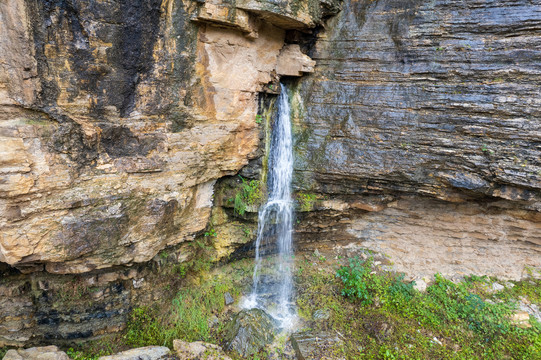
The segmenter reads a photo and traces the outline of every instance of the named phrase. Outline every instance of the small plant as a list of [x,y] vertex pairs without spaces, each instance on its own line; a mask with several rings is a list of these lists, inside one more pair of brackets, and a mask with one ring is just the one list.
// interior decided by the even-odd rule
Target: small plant
[[297,200],[301,211],[311,211],[318,197],[314,194],[306,193],[301,192],[297,194]]
[[342,266],[337,271],[337,276],[341,279],[344,286],[341,292],[342,295],[353,300],[360,300],[361,304],[368,305],[373,302],[373,298],[377,295],[379,284],[378,277],[371,273],[373,260],[370,258],[364,262],[361,262],[357,257],[353,259],[350,259],[349,266]]
[[215,230],[216,229],[211,228],[212,229],[208,229],[210,230],[206,232],[204,234],[205,237],[216,237],[217,235],[217,234]]
[[248,180],[239,175],[242,182],[239,190],[236,195],[234,199],[234,211],[241,216],[245,214],[247,207],[259,204],[263,198],[260,181],[256,180]]
[[243,226],[242,228],[243,234],[244,237],[248,239],[251,237],[252,233],[251,229],[247,227]]
[[486,144],[483,144],[481,150],[485,153],[492,154],[490,155],[494,154],[494,151],[493,151],[489,149],[488,148]]
[[0,350],[0,359],[3,358],[9,349],[6,347],[1,347]]
[[261,124],[262,120],[262,115],[258,114],[257,114],[255,118],[255,122],[258,124]]

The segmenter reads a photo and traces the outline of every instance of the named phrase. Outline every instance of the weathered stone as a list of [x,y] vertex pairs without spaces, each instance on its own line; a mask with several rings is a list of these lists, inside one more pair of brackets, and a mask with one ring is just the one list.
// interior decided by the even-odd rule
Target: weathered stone
[[[318,64],[313,75],[302,78],[292,101],[296,135],[295,187],[300,191],[318,194],[329,206],[299,220],[297,239],[308,247],[322,240],[352,242],[388,255],[401,271],[422,276],[443,270],[451,275],[486,274],[518,279],[526,275],[525,267],[541,268],[541,235],[539,226],[541,206],[541,151],[538,145],[541,107],[537,90],[541,77],[539,62],[541,40],[534,24],[541,24],[540,7],[527,0],[509,2],[457,1],[362,0],[344,2],[341,13],[329,20],[317,39],[311,56]],[[379,201],[377,213],[355,212],[349,204],[366,202],[377,197],[393,197],[398,203],[395,209],[392,199]],[[358,210],[372,211],[359,205]]]
[[530,328],[533,326],[529,323],[530,317],[530,316],[528,312],[521,310],[517,310],[511,315],[510,320],[513,324],[521,328]]
[[321,321],[329,319],[331,313],[329,309],[318,309],[313,313],[312,318],[317,321]]
[[[259,132],[256,122],[258,92],[276,80],[277,57],[284,45],[285,30],[260,17],[262,8],[253,4],[244,4],[247,10],[216,0],[189,7],[173,1],[148,0],[107,5],[96,0],[73,4],[66,1],[25,3],[10,0],[1,3],[0,76],[0,177],[0,261],[29,273],[45,268],[52,273],[83,273],[98,269],[149,261],[163,248],[191,240],[208,225],[215,181],[226,175],[233,175],[253,158],[259,143]],[[301,14],[303,28],[319,23],[322,11]],[[286,13],[265,8],[264,13],[281,12],[274,17],[288,22]]]
[[538,225],[540,214],[505,207],[510,204],[494,202],[489,205],[483,202],[451,203],[445,201],[413,196],[408,196],[392,202],[383,203],[384,210],[368,212],[349,209],[338,212],[322,210],[298,214],[299,222],[295,228],[298,249],[313,251],[314,247],[330,247],[351,256],[360,255],[367,248],[388,258],[394,270],[408,274],[412,278],[430,278],[438,272],[449,278],[474,274],[493,276],[504,279],[519,280],[528,275],[527,268],[541,268],[541,229]]
[[344,355],[341,350],[341,346],[343,345],[343,341],[338,336],[338,335],[327,332],[320,332],[316,333],[310,332],[301,332],[292,334],[290,340],[297,356],[297,359],[301,360],[320,359],[345,359]]
[[157,360],[166,359],[171,353],[169,348],[161,346],[148,346],[144,347],[132,349],[115,354],[107,356],[103,356],[98,358],[100,360]]
[[232,295],[228,292],[227,291],[224,295],[224,297],[225,305],[229,305],[233,304],[235,300],[234,299]]
[[26,349],[12,350],[8,350],[2,360],[69,360],[69,358],[65,352],[61,351],[55,346],[48,346],[44,347],[35,347]]
[[302,53],[298,44],[288,44],[283,47],[279,54],[276,67],[276,71],[278,75],[287,76],[301,76],[305,73],[313,73],[316,62],[306,55]]
[[416,279],[413,288],[418,291],[423,292],[425,292],[427,288],[428,284],[422,279]]
[[173,340],[173,346],[176,354],[180,360],[204,360],[202,359],[211,360],[230,360],[231,358],[225,353],[221,347],[213,344],[202,342],[203,341],[191,342],[191,343],[180,340]]
[[252,309],[248,310],[243,310],[235,315],[225,329],[224,341],[226,350],[237,352],[240,356],[245,357],[255,354],[259,351],[266,345],[272,342],[278,330],[276,321],[261,309]]

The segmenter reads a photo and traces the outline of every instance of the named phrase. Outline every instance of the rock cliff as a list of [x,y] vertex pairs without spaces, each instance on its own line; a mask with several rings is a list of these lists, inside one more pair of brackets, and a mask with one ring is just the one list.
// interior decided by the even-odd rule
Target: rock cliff
[[[332,1],[284,2],[280,5],[265,1],[201,1],[162,0],[110,1],[93,0],[29,1],[8,0],[0,2],[0,221],[0,344],[19,344],[44,338],[59,339],[89,338],[120,328],[140,281],[142,268],[125,268],[148,262],[166,247],[177,249],[177,262],[186,261],[191,253],[183,246],[202,233],[210,218],[215,180],[238,172],[257,153],[260,137],[256,121],[258,92],[274,90],[280,76],[285,72],[298,74],[313,71],[313,62],[296,47],[285,46],[286,30],[310,30],[337,8]],[[64,280],[77,293],[90,297],[89,287],[98,294],[90,307],[63,303],[60,289]]]
[[[0,291],[0,345],[88,339],[122,329],[130,306],[162,297],[166,281],[155,271],[167,257],[180,264],[194,255],[189,243],[202,235],[210,220],[216,225],[215,254],[223,258],[250,240],[251,207],[245,217],[235,216],[228,201],[236,172],[255,178],[263,166],[265,130],[261,115],[272,107],[260,93],[275,94],[281,76],[291,88],[296,140],[295,187],[300,205],[296,235],[299,249],[328,246],[351,249],[365,247],[388,256],[395,268],[416,277],[439,271],[452,276],[473,273],[519,278],[541,265],[541,91],[541,6],[526,0],[485,1],[337,0],[216,0],[198,1],[164,0],[78,1],[5,0],[0,2]],[[217,183],[220,193],[212,209]],[[290,77],[315,72],[298,80]]]
[[481,273],[517,279],[527,274],[525,269],[541,266],[541,108],[539,85],[541,78],[541,5],[526,1],[381,1],[345,1],[341,12],[327,23],[325,32],[320,32],[311,55],[318,63],[315,74],[301,80],[297,90],[297,140],[296,185],[302,192],[317,194],[316,212],[305,216],[298,229],[298,239],[336,242],[341,240],[387,254],[398,270],[420,275],[441,272],[450,275]]

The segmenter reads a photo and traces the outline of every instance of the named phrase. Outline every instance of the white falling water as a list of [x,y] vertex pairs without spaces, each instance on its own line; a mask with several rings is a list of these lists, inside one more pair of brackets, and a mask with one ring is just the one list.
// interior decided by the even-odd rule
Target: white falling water
[[[290,112],[287,90],[284,85],[281,85],[281,92],[278,99],[278,114],[272,132],[268,168],[268,186],[269,194],[267,202],[259,211],[258,226],[255,255],[255,265],[253,277],[253,291],[245,306],[250,307],[258,307],[268,311],[274,317],[279,320],[284,328],[288,328],[293,325],[295,314],[294,307],[292,303],[293,283],[292,279],[293,263],[292,232],[293,216],[291,194],[291,184],[293,168],[293,157]],[[274,244],[278,252],[272,282],[266,281],[261,273],[263,258]],[[266,263],[265,267],[271,266]]]

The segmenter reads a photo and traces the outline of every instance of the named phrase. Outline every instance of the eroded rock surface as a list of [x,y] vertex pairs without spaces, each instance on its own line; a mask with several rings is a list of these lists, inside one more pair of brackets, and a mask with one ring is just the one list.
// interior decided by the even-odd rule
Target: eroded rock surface
[[[286,25],[262,17],[274,10],[244,3],[243,9],[216,1],[200,3],[171,0],[142,0],[109,4],[99,1],[77,2],[22,2],[11,0],[1,4],[2,17],[0,47],[0,139],[0,215],[0,261],[27,272],[43,269],[53,273],[82,273],[97,269],[148,261],[161,249],[190,240],[208,224],[215,180],[227,175],[233,175],[253,157],[259,143],[259,133],[255,120],[258,92],[278,79],[275,69],[285,38]],[[307,28],[321,22],[320,2],[314,2],[315,15],[303,15],[302,27]],[[288,14],[276,14],[285,22]]]
[[25,349],[13,350],[8,350],[4,356],[2,360],[69,360],[68,356],[65,352],[61,351],[55,346],[48,346],[44,347],[36,347]]
[[330,240],[346,240],[389,255],[399,269],[413,274],[441,271],[453,274],[473,273],[488,274],[518,279],[525,274],[524,267],[541,267],[541,168],[539,83],[541,79],[541,39],[540,34],[541,6],[527,1],[367,1],[345,1],[339,15],[329,21],[326,32],[319,33],[312,56],[319,63],[314,74],[301,80],[296,99],[296,187],[306,193],[319,194],[320,207],[305,226],[300,226],[298,239],[321,240],[321,232]]
[[248,357],[258,352],[266,345],[271,343],[278,332],[278,324],[273,318],[261,309],[241,310],[227,325],[224,330],[224,337],[225,349],[229,351],[233,351],[237,353],[242,357]]
[[225,353],[221,347],[213,344],[207,343],[201,341],[191,342],[187,342],[180,340],[174,340],[173,344],[176,354],[180,360],[197,360],[201,359],[212,360],[231,360],[231,358]]
[[166,359],[172,354],[169,348],[162,346],[149,346],[127,350],[113,355],[99,357],[98,360],[159,360]]

